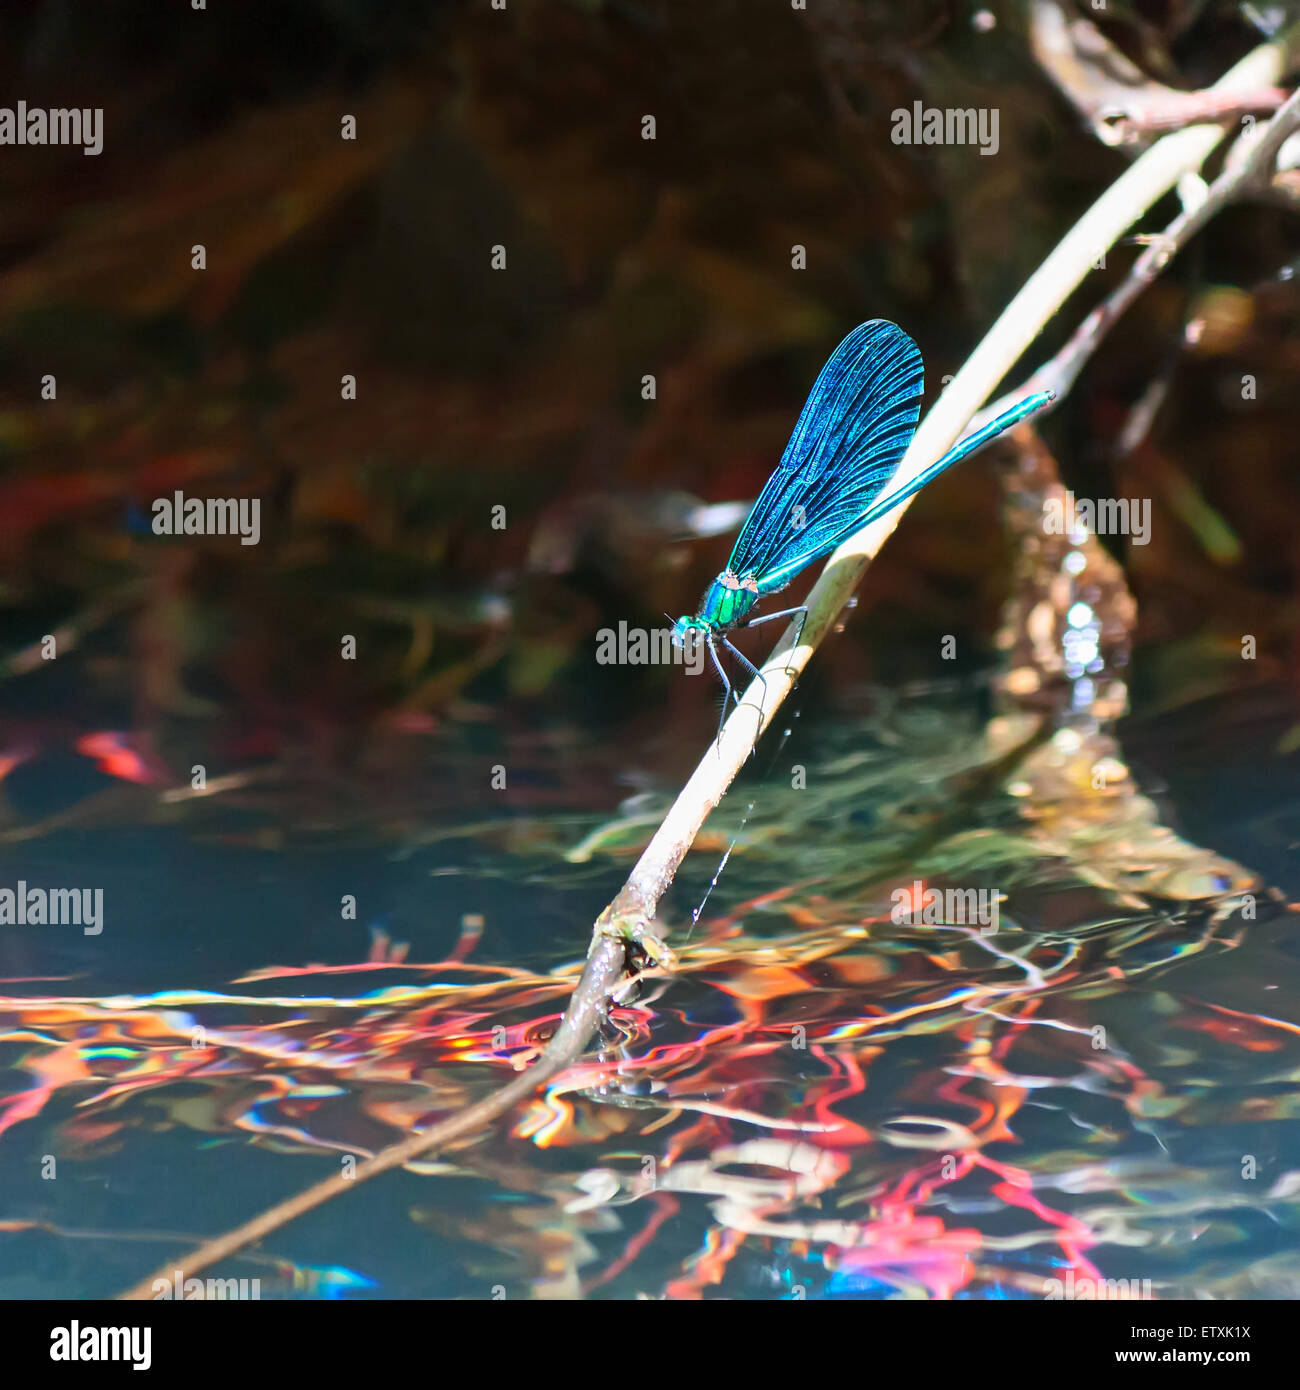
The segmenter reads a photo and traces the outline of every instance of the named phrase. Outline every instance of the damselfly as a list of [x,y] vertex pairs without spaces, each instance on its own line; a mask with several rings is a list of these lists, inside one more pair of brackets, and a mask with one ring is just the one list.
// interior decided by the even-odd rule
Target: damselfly
[[673,645],[686,649],[703,640],[725,687],[723,716],[730,697],[741,703],[718,658],[719,642],[767,687],[759,670],[728,640],[729,631],[798,615],[797,647],[807,609],[803,605],[755,617],[749,616],[759,599],[780,591],[805,567],[830,553],[846,539],[909,498],[939,474],[1051,401],[1055,393],[1044,390],[1029,396],[957,444],[908,483],[884,493],[915,432],[924,377],[921,354],[910,336],[892,322],[872,319],[856,328],[840,343],[817,378],[777,468],[754,503],[724,569],[705,592],[696,616],[680,616],[672,630]]

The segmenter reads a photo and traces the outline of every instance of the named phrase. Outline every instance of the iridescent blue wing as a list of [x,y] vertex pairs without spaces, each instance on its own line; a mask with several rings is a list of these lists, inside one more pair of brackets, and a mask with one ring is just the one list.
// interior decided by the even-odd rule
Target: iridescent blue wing
[[923,385],[923,363],[914,341],[893,322],[873,320],[860,325],[843,340],[822,369],[805,404],[779,464],[756,501],[735,544],[728,567],[742,578],[753,575],[762,594],[782,588],[797,572],[835,547],[880,494],[894,473],[915,431]]

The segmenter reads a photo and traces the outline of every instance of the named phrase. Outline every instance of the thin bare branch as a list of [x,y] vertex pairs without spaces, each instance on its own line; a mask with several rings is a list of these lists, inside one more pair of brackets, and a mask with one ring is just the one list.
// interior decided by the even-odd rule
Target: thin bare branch
[[1088,360],[1131,304],[1168,266],[1177,253],[1226,206],[1245,197],[1260,196],[1275,187],[1275,165],[1280,148],[1300,126],[1300,91],[1292,95],[1268,124],[1240,137],[1219,177],[1208,188],[1202,198],[1184,208],[1163,232],[1151,238],[1119,286],[1087,316],[1059,353],[1032,374],[1025,386],[1006,396],[1007,403],[1025,393],[1048,388],[1057,392],[1058,401],[1070,390]]

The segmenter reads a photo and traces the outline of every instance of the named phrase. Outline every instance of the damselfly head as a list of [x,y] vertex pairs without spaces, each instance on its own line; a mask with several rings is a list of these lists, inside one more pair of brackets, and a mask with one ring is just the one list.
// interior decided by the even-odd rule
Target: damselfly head
[[690,651],[705,637],[709,630],[709,625],[697,618],[683,615],[675,621],[671,634],[671,641],[674,648]]

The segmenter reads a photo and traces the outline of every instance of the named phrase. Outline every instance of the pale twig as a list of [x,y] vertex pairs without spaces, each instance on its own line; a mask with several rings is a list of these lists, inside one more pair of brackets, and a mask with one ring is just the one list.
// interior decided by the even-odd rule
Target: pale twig
[[1036,60],[1090,125],[1099,141],[1111,146],[1134,147],[1152,135],[1183,128],[1199,121],[1227,122],[1246,114],[1274,112],[1288,94],[1278,86],[1184,91],[1148,77],[1086,17],[1070,11],[1058,0],[1035,0],[1030,10],[1029,39]]
[[1276,160],[1282,146],[1300,126],[1300,91],[1291,95],[1269,123],[1240,138],[1221,173],[1198,201],[1184,208],[1163,231],[1150,239],[1119,286],[1085,318],[1063,348],[1047,363],[1032,374],[1026,383],[989,408],[996,412],[1024,394],[1043,389],[1055,390],[1058,402],[1071,389],[1080,372],[1112,328],[1139,295],[1158,278],[1179,251],[1226,206],[1245,197],[1262,194],[1273,186]]

